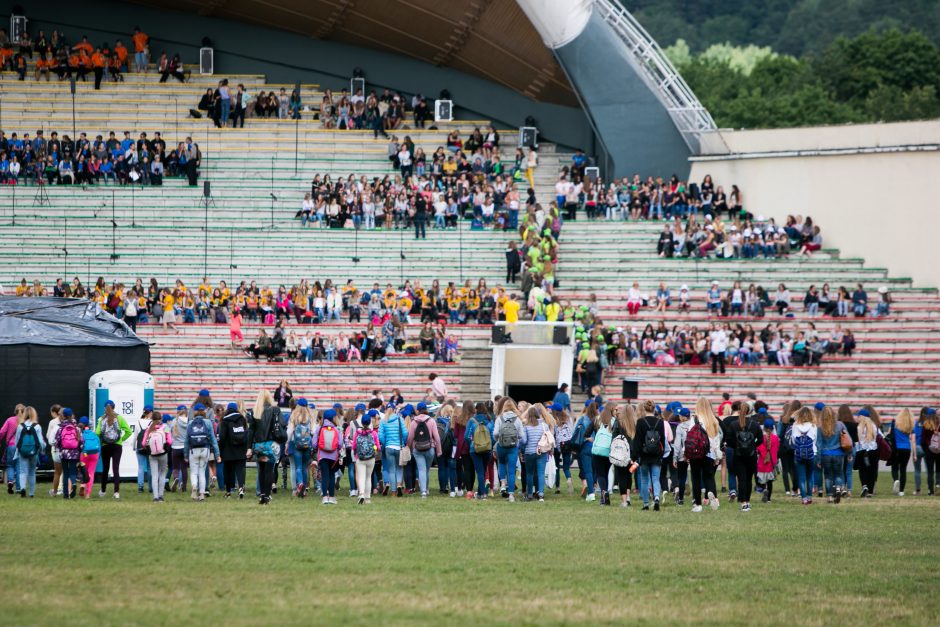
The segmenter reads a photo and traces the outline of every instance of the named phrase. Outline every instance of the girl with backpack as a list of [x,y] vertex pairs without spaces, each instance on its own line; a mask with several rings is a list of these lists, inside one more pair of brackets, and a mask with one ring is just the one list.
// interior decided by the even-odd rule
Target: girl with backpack
[[[452,498],[456,497],[457,489],[457,469],[456,458],[454,454],[456,440],[452,426],[453,422],[454,408],[453,404],[444,404],[439,410],[436,417],[436,424],[442,451],[437,461],[438,467],[439,489],[441,495],[448,494]],[[446,401],[451,403],[454,401]]]
[[[719,508],[715,478],[716,471],[721,464],[723,453],[723,435],[719,421],[714,412],[710,401],[702,396],[697,399],[695,412],[691,420],[692,424],[685,436],[683,447],[683,457],[688,460],[691,477],[693,498],[692,513],[702,513],[703,492],[710,508],[714,511]],[[699,430],[703,430],[707,439],[706,452],[702,456]]]
[[798,490],[794,457],[794,453],[789,440],[785,435],[795,421],[794,417],[797,411],[802,405],[799,400],[793,400],[785,404],[778,426],[777,434],[780,440],[780,458],[785,492],[787,496],[795,496]]
[[[844,453],[843,462],[843,485],[842,498],[851,497],[853,488],[854,460],[855,446],[858,440],[858,426],[850,408],[847,404],[841,404],[837,411],[837,419],[842,422],[848,435],[848,442],[844,439],[840,442]],[[849,449],[845,448],[845,444],[849,444]]]
[[428,480],[434,460],[442,455],[442,448],[436,423],[427,413],[427,405],[423,402],[419,402],[416,407],[417,415],[412,421],[409,430],[406,445],[412,449],[413,458],[416,462],[419,488],[422,500],[428,497]]
[[486,468],[492,458],[493,453],[494,429],[494,422],[487,413],[485,404],[477,402],[475,406],[475,413],[472,419],[468,422],[465,434],[465,438],[469,445],[469,451],[476,474],[477,489],[475,498],[468,489],[468,499],[476,498],[483,500],[487,499],[488,487],[486,480]]
[[[630,451],[633,451],[637,418],[633,406],[628,403],[622,406],[612,425],[612,435],[615,440],[621,437],[625,438]],[[636,468],[636,464],[631,459],[630,464],[623,466],[614,464],[614,481],[618,488],[621,500],[621,507],[631,507],[631,492],[633,485],[633,472]]]
[[120,474],[119,469],[123,448],[123,443],[132,435],[132,431],[124,419],[115,412],[115,403],[109,399],[105,404],[104,414],[98,419],[95,432],[101,439],[101,453],[102,469],[101,486],[98,497],[105,497],[108,479],[108,469],[110,464],[113,483],[114,499],[120,499]]
[[579,469],[579,476],[582,481],[582,488],[580,496],[589,502],[595,500],[594,489],[593,460],[592,449],[596,419],[598,415],[597,403],[590,399],[586,402],[584,411],[575,424],[570,443],[576,451]]
[[259,505],[268,505],[271,500],[271,491],[274,486],[275,476],[274,467],[280,456],[281,446],[286,443],[286,435],[281,422],[281,409],[275,404],[272,394],[269,390],[261,390],[256,399],[252,419],[250,423],[249,450],[249,458],[254,457],[257,463],[258,471],[258,483]]
[[401,451],[405,438],[406,431],[403,418],[398,413],[394,404],[389,404],[384,417],[379,427],[378,434],[383,455],[382,467],[384,484],[383,495],[387,496],[393,488],[397,497],[403,496],[402,481],[402,469],[399,463]]
[[305,497],[309,483],[309,467],[311,463],[313,446],[312,436],[313,430],[313,422],[308,405],[308,401],[304,398],[300,398],[290,416],[290,420],[287,429],[287,435],[292,453],[293,468],[295,475],[295,490],[294,495],[301,498]]
[[[137,462],[138,471],[137,478],[138,493],[142,493],[144,489],[146,478],[150,474],[149,461],[149,455],[143,448],[142,441],[145,433],[153,419],[153,408],[147,404],[144,408],[141,416],[138,421],[135,439],[135,451]],[[157,418],[159,421],[159,414]]]
[[664,452],[666,437],[665,425],[662,419],[656,415],[656,407],[652,400],[645,400],[639,408],[644,417],[637,422],[632,458],[639,462],[638,475],[639,490],[643,501],[643,512],[650,509],[650,492],[652,491],[654,512],[660,510],[661,487],[660,482],[661,463]]
[[685,457],[686,438],[691,427],[695,426],[695,422],[691,418],[691,412],[685,407],[678,409],[677,413],[679,420],[674,430],[674,436],[672,460],[672,466],[676,473],[677,482],[673,489],[674,493],[674,498],[676,505],[683,505],[688,476],[689,461]]
[[466,438],[466,428],[473,415],[473,405],[471,401],[465,401],[460,409],[455,411],[453,422],[453,430],[456,448],[458,479],[457,497],[463,497],[465,493],[472,495],[474,484],[474,468],[469,446],[469,442]]
[[929,408],[925,413],[922,423],[921,439],[919,444],[923,451],[927,477],[928,496],[934,496],[935,492],[935,478],[937,459],[940,454],[940,433],[938,433],[938,421],[935,409]]
[[879,470],[878,441],[878,428],[871,418],[868,410],[863,408],[856,412],[855,420],[857,427],[857,440],[855,444],[855,459],[854,466],[858,470],[860,482],[862,486],[860,498],[873,498],[874,486]]
[[341,465],[340,454],[344,449],[344,440],[341,430],[336,426],[337,412],[333,409],[329,409],[324,412],[322,422],[316,427],[313,436],[317,453],[317,462],[320,472],[322,501],[323,505],[337,504],[335,496],[335,474],[337,467]]
[[62,466],[62,491],[64,500],[75,499],[78,483],[77,467],[84,443],[80,426],[74,418],[72,409],[66,407],[62,409],[62,419],[54,441],[54,448],[58,451]]
[[219,445],[223,466],[223,474],[225,478],[225,497],[229,499],[237,486],[239,499],[244,499],[246,459],[250,456],[249,437],[249,426],[246,418],[239,408],[238,403],[230,402],[226,408],[226,412],[219,426]]
[[189,460],[190,470],[191,498],[195,501],[204,501],[207,490],[207,477],[208,465],[210,457],[217,462],[221,461],[217,440],[214,432],[212,420],[207,417],[206,408],[202,403],[198,403],[193,407],[194,413],[189,423],[184,444],[184,455]]
[[914,421],[913,416],[909,409],[905,408],[897,415],[887,437],[894,452],[891,461],[891,470],[893,482],[893,493],[903,497],[907,478],[907,465],[913,454],[916,459],[916,443],[914,433]]
[[757,469],[757,448],[763,440],[763,433],[760,426],[749,414],[749,406],[745,403],[741,403],[738,409],[738,419],[730,424],[730,428],[725,434],[726,446],[734,449],[734,461],[733,465],[737,484],[737,499],[740,504],[740,511],[745,512],[750,511],[750,498]]
[[7,484],[7,490],[8,494],[14,494],[14,489],[18,492],[21,489],[17,467],[16,444],[16,434],[17,430],[24,420],[25,416],[26,406],[22,404],[16,404],[14,415],[7,418],[0,430],[0,440],[5,446],[5,476]]
[[514,496],[517,468],[519,459],[521,435],[525,428],[519,417],[519,408],[511,398],[505,397],[498,404],[493,432],[498,468],[501,496],[512,502],[516,501]]
[[377,433],[372,427],[372,423],[379,415],[377,411],[373,409],[365,413],[361,419],[361,425],[352,435],[353,444],[351,449],[355,467],[356,485],[361,487],[358,494],[358,505],[371,504],[371,490],[366,487],[370,485],[372,472],[376,459],[381,455],[381,445]]
[[176,492],[178,488],[182,491],[186,491],[188,472],[188,461],[184,453],[184,444],[189,422],[189,412],[187,406],[180,404],[177,408],[176,417],[172,420],[171,431],[172,435],[171,442],[171,464],[173,481],[170,487],[170,492]]
[[[548,432],[548,427],[544,422],[540,422],[540,413],[537,407],[533,406],[526,410],[524,428],[519,434],[520,438],[518,445],[525,455],[525,470],[527,474],[527,489],[526,500],[538,499],[539,503],[544,501],[545,467],[549,452],[548,450],[542,450],[544,434]],[[516,427],[503,422],[501,430]]]
[[764,434],[762,443],[758,446],[757,475],[758,481],[765,486],[762,496],[762,502],[767,503],[771,502],[773,486],[778,458],[779,446],[779,438],[776,434],[776,424],[772,417],[766,417],[763,424]]
[[167,422],[173,418],[169,415],[151,414],[151,420],[143,434],[141,445],[142,450],[147,451],[150,471],[151,489],[153,502],[164,502],[164,495],[166,485],[165,481],[172,442],[172,436],[169,429],[164,422],[164,418]]
[[560,484],[562,472],[565,477],[569,495],[573,493],[571,474],[572,452],[570,442],[572,434],[573,422],[570,416],[560,403],[553,403],[547,408],[551,413],[556,425],[555,433],[556,445],[554,453],[556,466],[562,470],[556,476],[555,493],[560,495]]
[[25,409],[24,420],[17,428],[15,437],[17,452],[20,494],[24,498],[28,496],[32,499],[35,495],[36,471],[40,455],[45,449],[46,444],[35,408],[30,406]]
[[821,410],[816,444],[824,477],[827,496],[827,502],[838,504],[841,500],[844,472],[843,468],[845,453],[841,445],[842,436],[849,437],[844,424],[836,419],[835,413],[831,407],[827,406]]
[[50,421],[47,426],[46,431],[46,440],[50,446],[50,450],[54,468],[53,482],[49,493],[52,498],[63,493],[60,487],[62,468],[61,461],[58,450],[53,446],[57,432],[61,423],[62,416],[61,412],[63,408],[58,404],[53,404],[50,409]]
[[83,431],[82,436],[83,444],[80,459],[80,463],[86,470],[88,474],[88,481],[82,484],[79,489],[80,495],[87,499],[91,497],[92,492],[95,481],[95,475],[102,447],[101,439],[96,432],[90,426],[90,422],[87,416],[82,416],[79,420],[79,428]]
[[804,406],[797,411],[795,424],[789,430],[789,438],[793,451],[801,500],[804,505],[812,504],[813,472],[816,465],[817,451],[817,430],[814,413],[810,407]]
[[[357,497],[361,488],[357,482],[351,448],[353,444],[354,436],[355,431],[361,428],[361,419],[367,409],[364,403],[358,403],[355,407],[346,410],[345,418],[343,427],[345,444],[344,459],[344,466],[348,469],[350,490],[349,497]],[[364,489],[369,490],[369,484],[365,484]]]
[[612,430],[612,423],[616,421],[619,414],[617,406],[612,403],[608,403],[600,414],[595,420],[594,425],[595,430],[592,445],[592,470],[600,489],[600,505],[609,505],[609,489],[608,478],[611,465],[609,458],[613,439]]

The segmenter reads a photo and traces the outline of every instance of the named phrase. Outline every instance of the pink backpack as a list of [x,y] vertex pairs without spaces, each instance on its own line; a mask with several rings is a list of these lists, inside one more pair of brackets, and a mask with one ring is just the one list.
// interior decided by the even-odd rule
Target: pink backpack
[[163,427],[160,427],[152,431],[149,431],[145,439],[144,446],[149,447],[150,451],[150,455],[161,455],[165,453],[166,438],[166,434]]
[[65,424],[62,428],[60,441],[62,450],[76,450],[79,448],[78,435],[78,429],[76,425],[72,424]]
[[271,325],[275,323],[275,319],[274,314],[269,312],[265,315],[264,320],[264,324],[269,325]]

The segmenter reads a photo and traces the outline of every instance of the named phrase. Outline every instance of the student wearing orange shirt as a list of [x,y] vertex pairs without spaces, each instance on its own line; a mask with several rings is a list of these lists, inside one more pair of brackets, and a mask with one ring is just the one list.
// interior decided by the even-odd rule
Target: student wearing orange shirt
[[146,72],[148,69],[148,50],[149,36],[141,31],[140,26],[135,26],[132,37],[135,53],[135,71],[140,72]]
[[105,65],[105,57],[99,48],[92,54],[90,60],[92,65],[95,79],[95,90],[100,90],[101,82],[103,77]]
[[0,69],[5,70],[12,69],[13,48],[11,43],[5,43],[0,49]]
[[120,39],[115,43],[114,52],[119,62],[119,67],[121,71],[127,71],[127,67],[126,63],[128,55],[128,51],[126,47]]
[[114,82],[123,82],[124,80],[122,73],[122,61],[117,53],[113,53],[110,57],[109,64],[108,62],[109,73]]
[[17,53],[14,58],[15,71],[17,72],[20,81],[24,81],[27,68],[26,67],[26,60],[25,56],[21,53]]
[[87,55],[91,55],[93,51],[93,47],[88,41],[87,35],[83,36],[81,41],[71,49],[79,53],[83,52]]
[[51,52],[47,52],[42,56],[37,59],[36,64],[35,77],[38,82],[43,74],[48,82],[50,79],[50,75],[53,71],[54,63]]
[[68,66],[67,77],[71,77],[74,75],[84,81],[85,79],[86,71],[78,54],[73,52],[68,58]]

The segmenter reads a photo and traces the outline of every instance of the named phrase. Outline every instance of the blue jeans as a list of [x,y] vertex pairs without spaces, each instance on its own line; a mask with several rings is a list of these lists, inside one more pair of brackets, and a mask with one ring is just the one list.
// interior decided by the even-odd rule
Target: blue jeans
[[324,497],[335,497],[335,488],[336,480],[333,460],[327,459],[322,459],[318,461],[321,477],[321,492]]
[[[562,462],[561,467],[562,467],[562,471],[566,479],[570,479],[571,475],[572,453],[561,450],[560,454]],[[556,486],[557,488],[560,484],[561,473],[557,473]]]
[[822,460],[825,482],[826,494],[830,496],[834,496],[834,490],[841,490],[843,484],[844,468],[843,470],[844,455],[823,455]]
[[294,449],[292,453],[293,463],[293,468],[295,476],[295,485],[303,484],[305,486],[309,486],[308,475],[308,470],[311,460],[311,449],[300,450]]
[[496,446],[498,466],[498,474],[501,482],[506,481],[506,488],[509,493],[513,493],[515,489],[516,471],[518,463],[519,450],[515,447],[508,447]]
[[224,126],[226,125],[229,118],[230,111],[230,107],[231,99],[220,99],[220,123]]
[[39,456],[39,454],[29,456],[20,455],[18,458],[18,480],[20,489],[28,489],[28,494],[31,498],[35,494],[36,472]]
[[725,456],[728,479],[728,488],[729,492],[737,493],[737,481],[734,469],[734,451],[733,447],[725,447]]
[[547,454],[525,454],[525,464],[527,476],[527,483],[528,493],[530,496],[534,493],[538,495],[544,495],[544,489],[545,471]]
[[578,453],[579,475],[587,484],[588,494],[593,493],[594,488],[593,465],[592,448],[591,443],[586,442]]
[[485,476],[486,466],[491,456],[490,451],[481,455],[471,451],[471,458],[472,458],[477,478],[477,492],[478,496],[486,496],[488,491],[487,489]]
[[143,68],[147,63],[147,56],[145,52],[135,52],[135,61],[137,68]]
[[137,485],[139,490],[144,489],[145,485],[150,486],[149,475],[149,455],[144,455],[137,453],[136,455],[138,464]]
[[849,492],[853,489],[853,480],[854,470],[853,466],[854,454],[852,455],[848,455],[844,457],[844,466],[843,470],[844,476],[844,485]]
[[812,497],[812,482],[813,472],[815,468],[815,464],[813,460],[802,460],[796,459],[795,464],[800,496],[803,500]]
[[433,462],[436,455],[433,447],[425,451],[413,450],[413,456],[417,465],[417,469],[419,489],[422,494],[428,493],[428,481]]
[[78,483],[77,468],[78,460],[68,460],[62,459],[62,471],[61,482],[63,493],[63,499],[70,499],[70,484],[77,489]]
[[402,481],[402,471],[399,465],[400,453],[400,449],[390,448],[384,448],[382,455],[383,456],[382,469],[383,480],[386,486],[390,486],[393,491]]
[[653,495],[656,500],[659,500],[661,493],[660,479],[661,469],[661,463],[658,462],[640,464],[638,472],[639,487],[644,506],[648,506],[650,497],[649,492],[651,486],[653,490]]
[[437,458],[438,466],[439,488],[442,492],[457,490],[457,479],[456,460],[450,457],[448,452]]
[[14,483],[16,491],[21,488],[16,460],[16,445],[7,446],[6,453],[6,477],[7,483]]

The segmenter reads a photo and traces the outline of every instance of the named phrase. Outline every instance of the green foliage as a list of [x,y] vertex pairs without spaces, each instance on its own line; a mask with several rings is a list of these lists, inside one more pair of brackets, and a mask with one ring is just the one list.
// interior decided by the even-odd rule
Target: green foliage
[[808,56],[802,59],[775,54],[769,49],[755,46],[737,47],[726,44],[714,45],[696,56],[684,40],[666,50],[692,89],[711,113],[719,126],[736,128],[783,127],[859,122],[928,119],[940,116],[940,49],[920,32],[903,33],[893,29],[882,33],[871,31],[854,38],[838,38],[818,56]]

